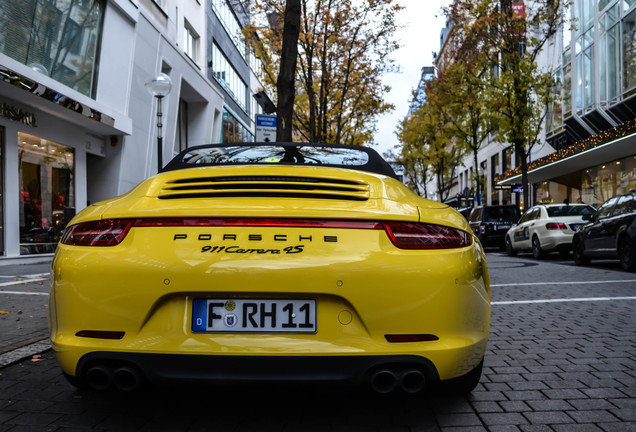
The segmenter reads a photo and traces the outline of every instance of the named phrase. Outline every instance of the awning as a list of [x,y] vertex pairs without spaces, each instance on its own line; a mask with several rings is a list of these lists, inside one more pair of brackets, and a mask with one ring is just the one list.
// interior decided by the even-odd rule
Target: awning
[[[528,180],[530,184],[542,182],[571,173],[580,171],[594,166],[624,158],[630,156],[636,155],[636,133],[631,134],[614,140],[587,150],[547,163],[528,172]],[[503,185],[520,184],[522,175],[518,174],[497,182],[497,185]],[[555,152],[554,156],[555,160],[557,156]],[[545,157],[550,158],[552,154]]]

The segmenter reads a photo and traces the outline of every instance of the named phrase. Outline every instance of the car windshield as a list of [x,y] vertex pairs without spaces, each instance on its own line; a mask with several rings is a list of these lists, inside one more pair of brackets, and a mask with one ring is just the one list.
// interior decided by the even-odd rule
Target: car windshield
[[518,209],[510,206],[506,207],[485,207],[484,210],[485,214],[484,217],[484,221],[497,221],[516,222],[519,218],[520,215]]
[[588,215],[594,214],[595,211],[593,207],[589,206],[577,205],[562,205],[558,206],[554,206],[546,207],[547,212],[549,217],[579,216]]
[[197,149],[190,151],[183,156],[183,162],[190,165],[198,165],[203,164],[207,165],[236,164],[273,164],[286,163],[306,165],[327,165],[362,166],[369,162],[369,155],[364,151],[350,148],[307,146],[278,146],[274,145],[254,146],[236,146],[228,145],[228,146]]

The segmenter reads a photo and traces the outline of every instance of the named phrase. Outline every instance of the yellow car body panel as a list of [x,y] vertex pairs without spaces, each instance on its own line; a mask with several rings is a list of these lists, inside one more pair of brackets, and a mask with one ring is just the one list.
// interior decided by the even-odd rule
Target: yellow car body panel
[[[416,356],[432,362],[441,381],[459,377],[476,368],[484,356],[488,337],[490,316],[490,292],[486,260],[478,241],[462,248],[435,250],[410,250],[397,248],[383,229],[352,229],[307,227],[233,226],[133,226],[119,245],[102,247],[60,244],[54,257],[50,309],[50,339],[65,374],[75,377],[80,359],[95,352],[211,356],[302,356],[313,357],[346,356]],[[71,221],[71,225],[103,219],[136,219],[170,217],[229,218],[235,217],[393,221],[407,221],[443,225],[471,232],[463,216],[446,206],[417,196],[398,181],[378,174],[331,168],[285,166],[285,175],[352,179],[364,186],[365,201],[252,197],[205,197],[194,199],[160,199],[167,183],[204,176],[257,175],[280,175],[280,167],[247,166],[203,168],[173,171],[150,178],[124,196],[88,207]],[[316,299],[316,333],[230,333],[196,332],[192,330],[193,302],[193,298],[248,299]],[[437,340],[391,343],[386,335],[404,335],[432,334]],[[120,340],[76,336],[81,331],[124,332]]]

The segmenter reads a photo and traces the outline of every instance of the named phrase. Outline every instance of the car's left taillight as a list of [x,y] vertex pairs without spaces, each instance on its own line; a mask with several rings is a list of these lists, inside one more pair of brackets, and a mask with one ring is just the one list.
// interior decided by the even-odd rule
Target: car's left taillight
[[111,219],[104,220],[85,222],[73,225],[68,227],[61,239],[61,243],[66,245],[81,246],[114,246],[120,243],[124,239],[134,222],[134,219]]
[[472,236],[467,232],[454,228],[438,225],[422,223],[400,222],[383,222],[382,224],[390,239],[395,246],[402,249],[446,249],[466,247],[472,245]]
[[558,222],[550,222],[546,224],[546,229],[551,230],[567,230],[568,228],[568,226],[566,224]]

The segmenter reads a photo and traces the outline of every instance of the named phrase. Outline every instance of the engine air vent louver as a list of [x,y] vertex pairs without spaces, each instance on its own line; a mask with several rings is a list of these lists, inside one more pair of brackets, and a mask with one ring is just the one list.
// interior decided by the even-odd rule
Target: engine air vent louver
[[364,201],[369,199],[369,187],[367,183],[341,179],[327,178],[280,176],[223,176],[219,177],[211,177],[180,179],[164,184],[157,198],[162,199],[207,198],[226,197],[262,197],[293,198],[309,198]]

